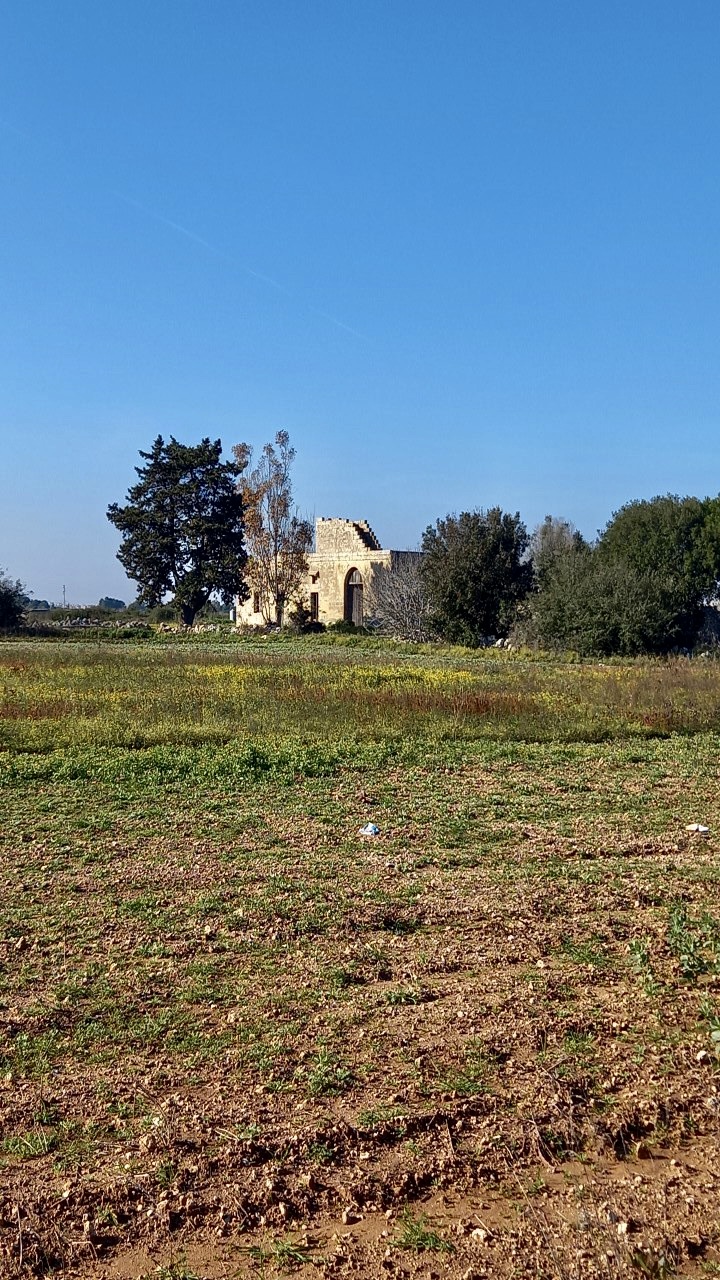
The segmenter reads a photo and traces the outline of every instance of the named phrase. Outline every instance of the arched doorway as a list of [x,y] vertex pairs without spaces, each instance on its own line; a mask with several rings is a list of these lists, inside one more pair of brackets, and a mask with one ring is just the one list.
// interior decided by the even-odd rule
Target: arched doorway
[[362,577],[358,570],[354,568],[347,574],[345,582],[345,603],[344,620],[358,626],[363,626],[363,584]]

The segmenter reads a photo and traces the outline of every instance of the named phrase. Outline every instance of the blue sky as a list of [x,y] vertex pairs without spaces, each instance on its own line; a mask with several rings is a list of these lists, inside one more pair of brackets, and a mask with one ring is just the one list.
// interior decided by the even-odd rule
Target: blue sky
[[0,55],[0,439],[4,469],[0,513],[0,564],[39,596],[83,602],[134,593],[115,557],[119,536],[104,518],[108,502],[124,499],[139,454],[158,433],[192,443],[204,436],[261,445],[285,427],[297,449],[295,493],[303,512],[368,519],[385,545],[416,546],[425,525],[450,511],[499,504],[534,525],[548,512],[567,517],[591,536],[624,501],[661,492],[718,493],[720,285],[720,7],[715,1],[405,0],[128,0],[24,0],[5,7]]

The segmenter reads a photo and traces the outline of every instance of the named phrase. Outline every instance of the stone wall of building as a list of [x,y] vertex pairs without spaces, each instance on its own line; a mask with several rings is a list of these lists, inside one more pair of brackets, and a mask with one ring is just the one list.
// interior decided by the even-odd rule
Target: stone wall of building
[[[372,587],[374,576],[380,568],[392,569],[399,559],[415,553],[384,550],[367,522],[332,518],[318,518],[315,529],[315,549],[308,557],[308,573],[298,592],[310,607],[316,620],[327,625],[344,619],[357,621],[359,609],[364,621],[370,620],[372,609]],[[252,596],[243,605],[236,605],[236,621],[238,625],[262,626],[264,622]]]
[[315,555],[342,557],[355,552],[378,551],[382,549],[377,537],[366,521],[354,521],[346,519],[322,518],[316,519],[315,534]]

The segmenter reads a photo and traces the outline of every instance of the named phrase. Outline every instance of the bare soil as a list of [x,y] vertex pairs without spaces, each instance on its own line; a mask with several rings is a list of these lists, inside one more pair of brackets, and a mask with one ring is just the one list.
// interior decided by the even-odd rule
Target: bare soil
[[[244,789],[131,787],[59,776],[34,788],[3,785],[0,839],[0,1274],[8,1279],[211,1280],[292,1273],[302,1277],[662,1277],[720,1275],[720,1035],[720,945],[717,738],[650,742],[480,747],[426,763],[248,784]],[[685,830],[697,819],[711,828],[707,838]],[[358,834],[370,819],[381,828],[375,839]]]

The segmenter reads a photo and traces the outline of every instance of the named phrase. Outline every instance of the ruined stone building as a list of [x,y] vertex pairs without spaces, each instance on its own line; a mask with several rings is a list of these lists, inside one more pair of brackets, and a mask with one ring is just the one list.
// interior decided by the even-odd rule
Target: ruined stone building
[[[317,518],[315,525],[315,550],[308,555],[308,573],[297,593],[310,608],[312,619],[325,624],[345,620],[360,626],[372,619],[372,591],[374,575],[380,570],[392,571],[404,560],[419,553],[384,550],[367,522],[336,518]],[[259,600],[256,594],[237,608],[236,619],[238,625],[264,625]]]

